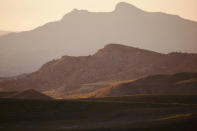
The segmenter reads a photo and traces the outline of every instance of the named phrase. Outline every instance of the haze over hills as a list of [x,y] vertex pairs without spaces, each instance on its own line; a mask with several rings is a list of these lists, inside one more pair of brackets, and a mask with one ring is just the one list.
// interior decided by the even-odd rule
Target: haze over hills
[[0,31],[0,36],[5,35],[12,32],[7,31]]
[[51,61],[43,65],[41,69],[35,72],[25,76],[24,78],[16,80],[10,80],[0,83],[0,89],[3,91],[12,91],[24,89],[35,89],[42,92],[50,91],[54,91],[58,94],[65,94],[69,91],[80,89],[82,85],[90,83],[100,82],[105,81],[111,81],[132,80],[151,75],[162,74],[172,74],[182,72],[197,72],[197,54],[179,53],[162,54],[155,52],[132,47],[116,44],[108,44],[102,49],[93,55],[89,56],[71,57],[73,56],[64,56],[60,59]]
[[66,54],[76,56],[93,54],[98,49],[103,47],[107,43],[123,43],[127,45],[138,47],[164,53],[174,51],[178,51],[197,52],[196,36],[197,32],[197,22],[191,21],[172,15],[161,13],[152,13],[141,10],[127,3],[122,2],[118,4],[113,12],[89,12],[85,10],[74,10],[64,16],[61,21],[53,22],[49,23],[34,30],[18,33],[14,33],[3,36],[0,37],[0,76],[11,76],[34,71],[38,69],[44,63],[52,59],[60,57]]

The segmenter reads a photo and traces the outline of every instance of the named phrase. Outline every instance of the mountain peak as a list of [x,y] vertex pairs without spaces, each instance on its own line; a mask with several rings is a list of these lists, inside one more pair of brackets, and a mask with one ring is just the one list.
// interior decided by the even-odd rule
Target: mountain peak
[[161,54],[156,52],[143,49],[142,49],[135,47],[119,44],[112,43],[110,43],[112,44],[108,44],[98,51],[95,55],[96,56],[122,56],[129,55],[127,56],[132,55],[132,56],[136,55],[138,56],[141,55],[154,55],[158,56],[159,55],[163,55]]
[[131,4],[125,2],[121,2],[117,4],[115,10],[116,11],[137,11],[138,10],[139,12],[140,9]]
[[101,49],[94,55],[97,56],[103,56],[116,55],[120,55],[118,56],[122,55],[125,55],[129,53],[129,54],[132,53],[140,52],[144,52],[146,50],[144,50],[137,48],[129,46],[118,44],[113,43],[109,44],[105,45],[107,46],[103,46],[105,47]]
[[74,8],[74,9],[69,12],[70,13],[65,14],[62,18],[62,20],[67,20],[68,18],[68,16],[72,16],[79,17],[77,16],[87,14],[91,13],[87,10],[80,9]]
[[115,43],[111,43],[106,45],[105,44],[104,49],[109,48],[115,49],[122,48],[133,48],[133,47],[120,44]]

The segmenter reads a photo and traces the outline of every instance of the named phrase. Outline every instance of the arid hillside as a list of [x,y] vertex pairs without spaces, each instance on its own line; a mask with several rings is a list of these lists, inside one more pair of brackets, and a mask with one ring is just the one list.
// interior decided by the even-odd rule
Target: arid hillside
[[39,70],[33,73],[29,74],[22,78],[14,80],[10,80],[6,81],[0,83],[0,89],[3,91],[12,91],[24,89],[35,89],[42,92],[53,90],[58,93],[58,91],[62,93],[78,89],[85,84],[98,82],[109,81],[118,81],[133,80],[152,75],[163,74],[171,74],[183,72],[197,72],[197,54],[182,53],[178,53],[162,54],[151,51],[141,49],[122,45],[116,44],[109,44],[99,51],[93,55],[87,56],[76,57],[68,56],[64,56],[59,59],[51,61],[42,66]]
[[197,73],[178,73],[180,74],[168,75],[158,75],[146,77],[132,82],[125,82],[112,86],[111,86],[95,91],[91,97],[108,97],[115,96],[136,95],[160,95],[158,94],[167,95],[174,94],[178,95],[179,94],[186,95],[197,94]]

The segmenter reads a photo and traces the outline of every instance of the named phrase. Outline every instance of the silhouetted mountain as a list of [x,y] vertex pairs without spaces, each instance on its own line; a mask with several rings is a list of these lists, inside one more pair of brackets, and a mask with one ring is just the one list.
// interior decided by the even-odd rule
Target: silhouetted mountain
[[162,74],[171,74],[181,72],[197,72],[197,54],[175,53],[166,54],[162,54],[150,51],[132,47],[116,44],[109,44],[95,54],[91,56],[71,57],[73,56],[64,56],[60,59],[51,61],[43,65],[41,69],[35,72],[28,75],[24,78],[17,80],[12,80],[0,83],[0,89],[4,91],[11,91],[32,88],[43,92],[52,90],[56,93],[67,93],[65,92],[78,89],[84,84],[99,82],[104,81],[111,81],[132,80],[151,75]]
[[120,84],[115,86],[111,86],[106,88],[104,88],[95,92],[93,97],[100,97],[115,96],[134,95],[144,95],[151,94],[155,95],[164,94],[172,95],[189,94],[189,95],[193,94],[197,94],[197,73],[179,73],[181,74],[169,75],[158,75],[146,77],[132,82],[128,82]]
[[67,54],[76,56],[93,54],[98,49],[104,46],[105,43],[112,43],[110,42],[120,43],[145,49],[153,50],[159,52],[185,51],[190,52],[197,52],[196,36],[197,32],[197,23],[189,20],[183,19],[177,16],[156,12],[157,13],[146,12],[126,3],[122,2],[118,4],[113,12],[89,12],[85,10],[79,10],[75,9],[64,16],[61,21],[49,23],[34,30],[18,33],[14,33],[0,37],[0,76],[15,75],[31,72],[37,70],[41,65],[50,60]]
[[4,98],[19,99],[24,99],[39,100],[50,100],[54,99],[50,97],[37,91],[32,89],[27,89],[29,90],[24,90],[12,92],[0,92],[0,98]]

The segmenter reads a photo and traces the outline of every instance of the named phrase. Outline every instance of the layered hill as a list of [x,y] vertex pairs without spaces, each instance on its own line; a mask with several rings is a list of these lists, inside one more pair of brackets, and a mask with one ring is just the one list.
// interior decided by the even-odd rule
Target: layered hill
[[96,91],[94,93],[93,92],[91,97],[103,97],[116,96],[135,95],[162,95],[173,95],[186,95],[197,94],[197,73],[177,73],[179,74],[169,75],[156,75],[147,77],[131,82],[124,82],[120,84],[114,86],[110,86]]
[[53,91],[58,94],[63,94],[69,91],[80,89],[85,84],[106,81],[112,81],[133,80],[152,75],[163,74],[172,74],[182,72],[197,72],[197,54],[177,53],[163,54],[137,48],[116,44],[109,44],[99,51],[93,55],[89,56],[74,57],[70,56],[64,56],[59,59],[51,61],[42,66],[39,70],[33,73],[29,74],[23,78],[15,80],[11,80],[0,82],[0,89],[4,91],[12,91],[24,89],[35,89],[44,92],[49,91]]
[[27,90],[16,91],[10,92],[4,92],[0,91],[0,98],[3,98],[16,99],[33,100],[52,100],[53,98],[39,92],[35,90],[31,89],[27,89]]
[[197,32],[197,22],[184,19],[178,16],[156,12],[152,13],[141,10],[127,3],[120,2],[116,7],[114,11],[110,12],[89,12],[85,10],[74,10],[65,15],[60,21],[49,23],[30,31],[14,33],[0,37],[0,76],[11,76],[34,71],[38,69],[42,65],[48,61],[55,58],[55,59],[66,54],[76,56],[87,55],[95,53],[98,49],[102,48],[104,44],[113,42],[118,43],[123,43],[127,45],[156,51],[158,52],[167,53],[175,51],[197,52],[196,36]]

